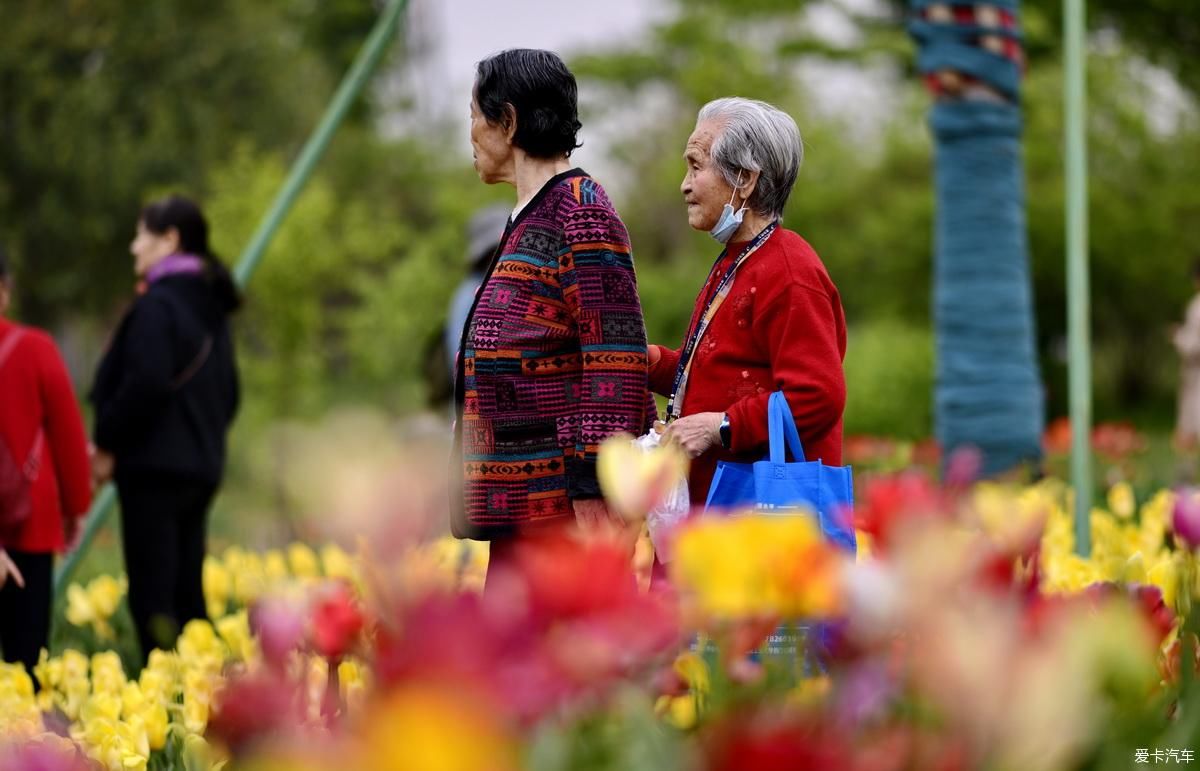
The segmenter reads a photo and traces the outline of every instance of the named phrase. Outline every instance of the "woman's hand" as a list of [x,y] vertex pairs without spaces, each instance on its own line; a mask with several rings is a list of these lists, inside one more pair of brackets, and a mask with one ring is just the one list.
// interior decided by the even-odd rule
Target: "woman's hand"
[[678,418],[669,425],[663,437],[664,442],[674,442],[686,452],[689,458],[696,458],[715,446],[720,446],[720,427],[725,414],[718,412],[705,412]]
[[91,460],[91,466],[94,485],[98,488],[111,480],[114,472],[115,464],[114,456],[110,453],[97,447],[93,444],[89,448]]
[[10,576],[18,587],[23,589],[25,585],[23,577],[19,569],[5,550],[0,549],[0,588],[4,588]]
[[653,367],[660,361],[662,356],[661,349],[658,345],[652,344],[648,346],[648,362],[649,366]]
[[64,538],[65,544],[64,553],[68,554],[74,552],[78,547],[82,539],[84,528],[83,526],[86,519],[86,515],[79,516],[68,516],[64,518]]

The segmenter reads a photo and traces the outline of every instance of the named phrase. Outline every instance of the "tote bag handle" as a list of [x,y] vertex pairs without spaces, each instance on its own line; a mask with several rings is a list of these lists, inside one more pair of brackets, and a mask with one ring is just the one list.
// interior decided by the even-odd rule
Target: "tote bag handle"
[[786,463],[786,453],[789,449],[795,462],[805,462],[806,458],[801,440],[786,398],[782,391],[776,391],[770,395],[768,407],[769,456],[771,463]]

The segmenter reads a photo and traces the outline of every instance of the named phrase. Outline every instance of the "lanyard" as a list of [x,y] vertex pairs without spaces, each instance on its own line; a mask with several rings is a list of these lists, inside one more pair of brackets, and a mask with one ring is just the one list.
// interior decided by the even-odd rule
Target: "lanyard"
[[[692,333],[682,349],[667,408],[667,423],[679,417],[690,374],[694,353],[713,318],[731,291],[736,272],[748,259],[752,254],[760,248],[778,227],[778,219],[769,225],[754,238],[725,272],[711,298],[705,306]],[[705,285],[707,287],[721,261],[726,255],[724,249],[711,270]]]

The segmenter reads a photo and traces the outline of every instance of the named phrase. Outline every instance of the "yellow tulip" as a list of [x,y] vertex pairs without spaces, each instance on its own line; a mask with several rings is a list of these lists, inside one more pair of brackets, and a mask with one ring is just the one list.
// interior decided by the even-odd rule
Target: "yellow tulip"
[[177,641],[176,646],[181,659],[198,661],[209,659],[215,659],[220,663],[226,658],[227,648],[217,635],[211,623],[205,620],[192,620],[187,623]]
[[221,638],[228,647],[234,659],[245,662],[254,662],[258,660],[258,649],[257,642],[250,633],[247,610],[243,610],[236,613],[217,620],[216,627]]
[[667,723],[678,729],[686,731],[695,727],[698,722],[698,715],[697,696],[691,693],[678,696],[660,696],[655,703],[655,713]]
[[108,575],[100,575],[88,584],[88,594],[98,617],[102,619],[109,619],[118,609],[121,601],[127,591],[127,579],[123,576],[118,579]]
[[320,557],[324,575],[330,578],[344,579],[352,584],[358,585],[359,579],[358,570],[353,558],[335,544],[327,544],[320,550]]
[[89,625],[96,617],[87,591],[77,583],[71,583],[67,588],[67,605],[65,616],[68,622],[77,627],[83,627]]
[[1147,582],[1159,587],[1163,593],[1163,600],[1166,606],[1174,610],[1178,610],[1176,603],[1179,597],[1180,575],[1179,565],[1174,555],[1164,551],[1154,562],[1147,571]]
[[287,550],[288,562],[291,568],[292,574],[298,578],[307,579],[320,578],[320,564],[316,554],[307,544],[295,542],[288,546]]
[[1130,519],[1134,514],[1136,507],[1136,502],[1132,486],[1127,482],[1122,481],[1112,486],[1109,490],[1107,496],[1107,503],[1111,512],[1122,519]]
[[112,650],[93,654],[91,661],[92,692],[98,693],[119,694],[124,688],[127,681],[121,661],[117,653]]
[[228,607],[233,582],[229,571],[222,562],[211,556],[207,556],[204,560],[202,574],[203,592],[205,596],[208,615],[215,618],[224,615]]
[[170,723],[168,712],[162,704],[154,703],[147,703],[129,719],[140,720],[144,727],[149,748],[153,751],[160,750],[165,747]]

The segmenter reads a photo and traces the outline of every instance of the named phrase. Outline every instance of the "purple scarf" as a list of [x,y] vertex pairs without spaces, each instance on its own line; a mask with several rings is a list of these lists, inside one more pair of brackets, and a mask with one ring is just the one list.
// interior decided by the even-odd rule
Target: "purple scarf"
[[146,284],[152,284],[170,275],[189,274],[203,274],[206,268],[204,259],[200,256],[183,253],[175,253],[164,258],[148,270],[145,276]]

